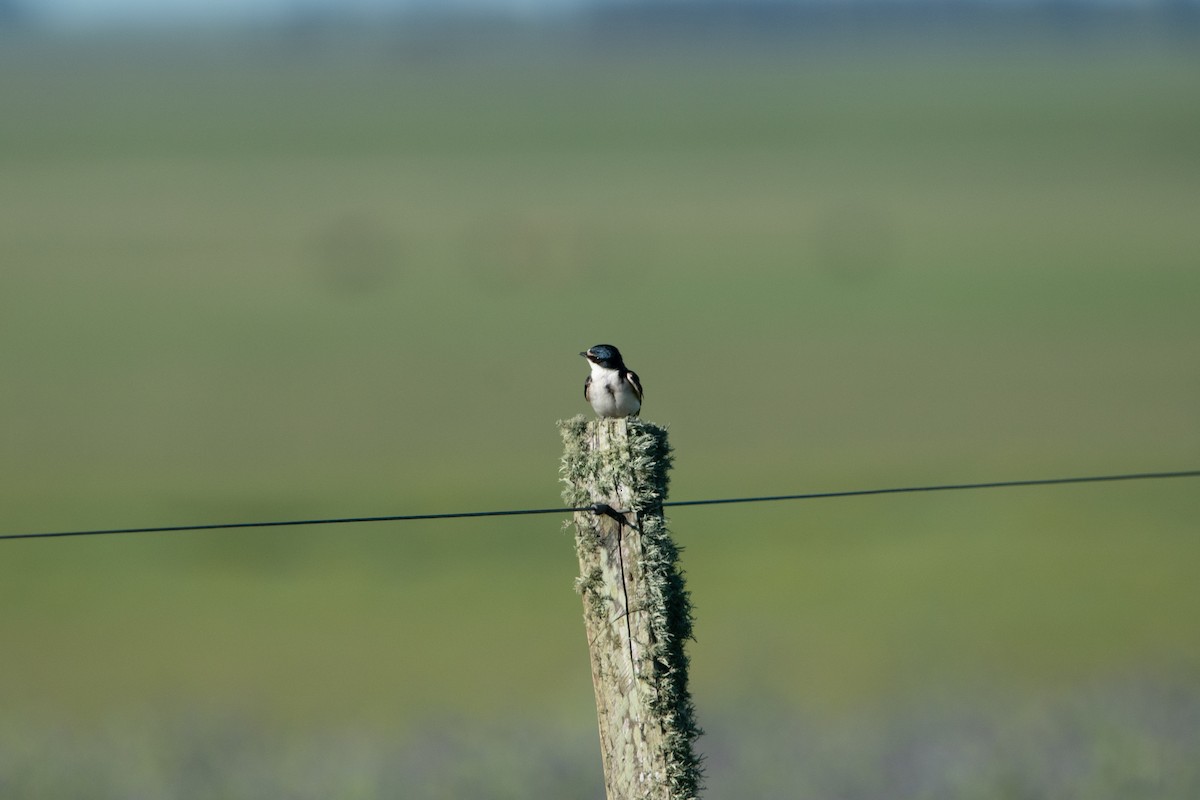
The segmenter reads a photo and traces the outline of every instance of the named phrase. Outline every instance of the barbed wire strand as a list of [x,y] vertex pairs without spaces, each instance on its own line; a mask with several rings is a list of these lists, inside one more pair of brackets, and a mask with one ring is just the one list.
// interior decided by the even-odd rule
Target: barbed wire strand
[[[205,524],[60,531],[30,533],[0,534],[0,540],[35,539],[145,533],[165,533],[275,527],[416,521],[574,513],[579,512],[620,513],[600,504],[591,506],[395,515]],[[1200,470],[1184,470],[1071,477],[926,485],[727,498],[664,502],[662,507],[681,507],[800,500],[807,500],[896,494],[1041,486],[1178,478],[1200,477]]]

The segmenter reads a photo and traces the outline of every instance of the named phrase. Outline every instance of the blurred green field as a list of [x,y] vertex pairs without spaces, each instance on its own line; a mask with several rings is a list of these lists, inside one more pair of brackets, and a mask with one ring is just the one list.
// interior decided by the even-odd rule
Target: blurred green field
[[[648,388],[644,417],[670,426],[677,457],[672,499],[1198,467],[1200,454],[1200,63],[1186,52],[1140,46],[1059,52],[1037,42],[1010,50],[656,50],[443,54],[342,46],[305,53],[262,42],[8,44],[0,58],[0,532],[534,507],[558,504],[556,420],[583,412],[581,348],[616,341]],[[552,517],[0,542],[0,711],[12,726],[101,728],[123,719],[243,718],[295,732],[358,728],[412,732],[434,720],[469,727],[515,718],[553,729],[589,730],[593,706],[568,535]],[[1200,680],[1198,485],[1186,480],[677,510],[672,519],[697,610],[692,683],[702,726],[771,708],[821,715],[872,714],[930,697],[1028,697],[1113,680],[1195,687]]]

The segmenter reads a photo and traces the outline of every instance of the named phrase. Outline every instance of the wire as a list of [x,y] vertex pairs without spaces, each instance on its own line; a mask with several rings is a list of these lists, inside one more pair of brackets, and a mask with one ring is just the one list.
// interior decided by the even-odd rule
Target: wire
[[978,489],[1089,483],[1173,478],[1200,477],[1200,469],[1187,471],[1138,473],[1093,476],[984,482],[867,489],[769,496],[666,502],[662,506],[693,506],[789,500],[802,500],[892,494]]
[[[400,515],[354,517],[147,527],[8,534],[0,535],[0,540],[33,539],[141,533],[164,533],[229,529],[408,521],[593,512],[599,514],[621,514],[602,504],[590,506]],[[1200,477],[1200,470],[1116,474],[1092,476],[928,485],[777,495],[663,502],[662,507],[679,507],[795,500],[806,500],[892,494],[1058,485],[1177,478]]]
[[340,524],[398,521],[435,520],[465,518],[569,513],[579,511],[594,511],[594,506],[577,508],[566,508],[562,507],[533,509],[399,515],[248,522],[132,528],[124,528],[14,534],[0,535],[0,540],[13,539],[48,538],[136,533],[162,533],[227,529]]

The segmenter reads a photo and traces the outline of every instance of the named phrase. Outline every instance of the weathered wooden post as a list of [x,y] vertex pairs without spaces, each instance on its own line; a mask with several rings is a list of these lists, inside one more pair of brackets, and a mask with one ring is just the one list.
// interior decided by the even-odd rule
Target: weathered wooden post
[[611,800],[689,800],[698,796],[702,768],[692,745],[699,734],[687,685],[687,659],[683,646],[691,634],[690,603],[678,565],[678,550],[668,534],[661,506],[666,496],[671,458],[666,429],[635,418],[587,420],[581,415],[559,424],[565,444],[562,466],[563,498],[571,508],[602,504],[603,513],[577,512],[573,518],[581,572],[575,586],[582,596],[595,693],[607,797]]

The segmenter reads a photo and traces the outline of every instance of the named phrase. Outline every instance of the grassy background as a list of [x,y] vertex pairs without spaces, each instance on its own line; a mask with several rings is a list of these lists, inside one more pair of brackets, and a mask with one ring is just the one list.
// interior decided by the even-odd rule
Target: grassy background
[[[1184,51],[1145,45],[1062,51],[1034,39],[1006,48],[578,48],[543,42],[515,49],[409,50],[367,40],[296,50],[293,42],[7,42],[0,52],[0,527],[4,532],[556,505],[557,419],[583,411],[581,348],[614,340],[647,384],[646,418],[672,426],[673,499],[1196,467],[1200,453],[1200,65]],[[555,795],[599,796],[593,721],[570,538],[550,516],[521,519],[5,542],[0,555],[0,699],[11,786],[32,796],[76,796],[46,774],[164,796],[232,796],[264,779],[280,793],[299,775],[344,796],[509,796],[506,786],[553,785]],[[1161,746],[1198,739],[1194,713],[1161,735],[1153,724],[1200,684],[1198,493],[1190,481],[677,510],[673,520],[698,614],[692,678],[715,791],[780,769],[772,795],[824,791],[787,765],[825,731],[879,729],[935,743],[955,729],[936,708],[981,704],[1014,741],[1040,728],[1010,711],[1049,702],[1059,727],[1132,732],[1096,746],[1118,753],[1109,789],[1144,767],[1195,787]],[[882,764],[906,755],[851,735],[827,752],[841,764]],[[247,747],[271,769],[222,768]],[[404,784],[396,760],[442,776]],[[1007,749],[985,771],[1004,795]],[[479,769],[479,783],[446,788],[444,775]],[[553,749],[549,776],[527,764]],[[346,772],[345,752],[366,760]]]

